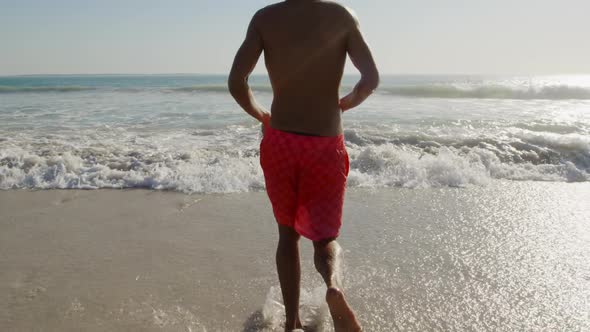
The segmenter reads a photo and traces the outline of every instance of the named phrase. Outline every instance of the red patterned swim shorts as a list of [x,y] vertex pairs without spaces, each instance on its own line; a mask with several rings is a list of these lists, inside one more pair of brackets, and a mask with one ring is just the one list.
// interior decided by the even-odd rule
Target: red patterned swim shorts
[[264,173],[267,192],[271,202],[276,220],[279,224],[294,228],[297,233],[313,241],[318,241],[338,237],[341,225],[342,211],[347,178],[349,170],[349,158],[344,143],[343,135],[331,137],[299,135],[282,131],[266,126],[264,137],[260,145],[260,162]]

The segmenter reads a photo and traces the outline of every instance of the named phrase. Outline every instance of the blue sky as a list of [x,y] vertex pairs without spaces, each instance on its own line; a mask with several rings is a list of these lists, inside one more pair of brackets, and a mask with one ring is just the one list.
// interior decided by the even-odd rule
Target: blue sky
[[[0,75],[24,74],[79,73],[227,73],[251,16],[258,8],[276,1],[248,0],[170,0],[166,1],[142,0],[0,0]],[[590,1],[580,0],[445,0],[340,0],[358,13],[365,34],[372,47],[381,72],[403,74],[547,74],[590,73],[590,45],[587,34],[590,29]],[[255,72],[265,72],[260,64]],[[346,72],[354,72],[349,65]]]

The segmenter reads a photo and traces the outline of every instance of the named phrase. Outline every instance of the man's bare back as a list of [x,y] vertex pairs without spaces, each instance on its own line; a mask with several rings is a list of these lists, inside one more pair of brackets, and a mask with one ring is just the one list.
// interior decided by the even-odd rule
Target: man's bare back
[[[359,105],[378,85],[378,73],[369,49],[362,36],[355,16],[346,8],[334,2],[310,0],[288,0],[262,9],[255,14],[250,24],[246,38],[236,57],[230,78],[230,91],[246,111],[260,120],[256,108],[261,108],[254,102],[240,101],[252,96],[239,90],[244,78],[248,76],[255,66],[261,53],[264,52],[266,65],[273,89],[273,95],[271,126],[276,129],[322,136],[335,136],[342,133],[341,112]],[[339,90],[347,53],[361,73],[363,77],[353,92],[340,101]]]

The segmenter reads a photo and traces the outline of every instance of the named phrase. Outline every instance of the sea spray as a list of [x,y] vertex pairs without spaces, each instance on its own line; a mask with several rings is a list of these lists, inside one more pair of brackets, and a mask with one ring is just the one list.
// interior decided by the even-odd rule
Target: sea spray
[[[303,288],[300,294],[300,318],[303,325],[313,331],[318,332],[323,332],[327,330],[329,319],[329,310],[325,300],[325,286],[321,286],[310,290]],[[264,332],[284,331],[285,309],[282,300],[281,290],[279,286],[272,286],[268,292],[262,310],[264,325]]]
[[[106,130],[102,132],[52,134],[51,140],[23,135],[0,142],[0,189],[87,189],[110,188],[141,188],[179,191],[189,193],[225,193],[259,191],[264,190],[264,178],[259,164],[258,127],[238,127],[208,135],[196,135],[192,132],[179,132],[173,137],[167,134],[154,134],[140,139],[132,133],[118,130]],[[392,187],[416,188],[482,186],[495,179],[575,182],[588,181],[590,177],[590,138],[577,134],[540,133],[517,129],[508,137],[454,138],[418,135],[412,138],[407,134],[390,135],[386,138],[352,130],[346,131],[347,147],[350,157],[349,187],[381,188]],[[242,145],[231,145],[241,139]]]

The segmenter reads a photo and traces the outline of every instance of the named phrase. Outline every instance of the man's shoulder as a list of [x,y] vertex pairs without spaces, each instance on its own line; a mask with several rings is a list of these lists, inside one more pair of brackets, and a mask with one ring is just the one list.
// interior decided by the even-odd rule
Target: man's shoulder
[[[342,4],[335,1],[329,0],[320,0],[315,3],[320,5],[327,10],[330,10],[333,14],[352,21],[356,20],[356,16],[353,10],[346,6]],[[256,18],[261,19],[267,16],[276,14],[286,9],[288,9],[291,4],[287,1],[280,2],[265,6],[257,11],[254,16]]]
[[259,17],[271,14],[275,12],[285,6],[285,2],[279,2],[277,3],[271,4],[264,7],[260,9],[255,13],[254,17]]
[[347,23],[356,24],[358,20],[357,17],[356,13],[349,7],[339,3],[335,1],[327,0],[325,0],[321,1],[331,8],[332,8],[333,12],[339,14],[342,19]]
[[336,15],[340,15],[341,17],[346,19],[353,20],[355,19],[356,15],[352,9],[351,8],[336,1],[328,0],[321,0],[317,2],[320,3],[326,8],[332,11],[332,13]]
[[317,2],[320,3],[326,7],[343,14],[348,14],[350,11],[349,7],[346,6],[336,1],[328,0],[321,0]]

